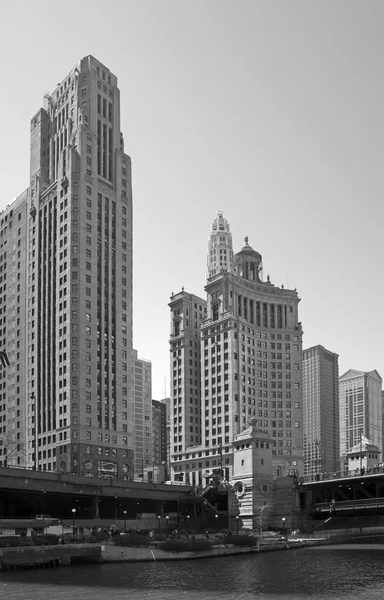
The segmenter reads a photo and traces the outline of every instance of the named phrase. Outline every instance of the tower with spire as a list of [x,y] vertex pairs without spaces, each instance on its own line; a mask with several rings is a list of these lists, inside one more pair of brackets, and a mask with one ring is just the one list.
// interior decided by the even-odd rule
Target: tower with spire
[[[302,475],[304,470],[303,443],[302,376],[302,330],[298,308],[300,300],[296,289],[288,289],[272,284],[269,274],[264,281],[262,255],[250,245],[248,237],[244,237],[244,246],[234,256],[228,223],[220,210],[213,222],[209,238],[207,267],[206,302],[194,300],[194,305],[182,305],[181,297],[185,292],[171,299],[171,400],[175,416],[171,440],[171,461],[172,479],[205,486],[218,475],[228,481],[234,478],[234,440],[248,428],[250,419],[264,435],[268,436],[272,467],[271,478],[285,476]],[[186,397],[193,392],[193,375],[197,375],[201,375],[200,395],[201,401],[200,412],[195,405],[198,394]],[[189,342],[179,337],[185,332],[184,320],[189,323],[194,319]],[[268,495],[272,483],[263,478],[261,493]],[[201,416],[201,436],[196,437],[195,415]],[[251,517],[245,504],[242,517]],[[196,310],[198,301],[205,312]],[[197,346],[200,338],[200,352]]]
[[232,237],[228,222],[224,217],[222,211],[218,211],[216,216],[212,224],[209,236],[208,243],[207,268],[207,280],[224,271],[230,271],[233,256]]

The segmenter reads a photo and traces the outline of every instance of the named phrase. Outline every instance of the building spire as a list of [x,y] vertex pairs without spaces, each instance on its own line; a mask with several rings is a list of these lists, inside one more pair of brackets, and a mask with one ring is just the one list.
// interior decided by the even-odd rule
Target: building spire
[[208,243],[207,268],[207,279],[209,279],[222,271],[230,271],[233,256],[232,237],[228,222],[223,216],[223,212],[219,210],[212,224],[209,236]]

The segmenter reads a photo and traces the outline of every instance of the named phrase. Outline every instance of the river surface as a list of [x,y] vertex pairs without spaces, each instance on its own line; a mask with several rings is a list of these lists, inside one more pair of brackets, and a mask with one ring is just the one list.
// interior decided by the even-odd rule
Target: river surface
[[337,600],[375,600],[384,598],[384,548],[376,545],[344,545],[301,549],[209,559],[175,562],[107,564],[12,572],[0,572],[0,600],[120,600],[124,599],[143,600],[231,600],[270,599],[283,600],[326,599]]

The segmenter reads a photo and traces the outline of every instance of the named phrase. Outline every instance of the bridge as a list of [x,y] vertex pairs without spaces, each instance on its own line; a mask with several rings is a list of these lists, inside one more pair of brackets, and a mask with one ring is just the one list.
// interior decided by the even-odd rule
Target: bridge
[[317,529],[316,521],[323,528],[336,528],[371,527],[373,523],[377,526],[384,527],[384,465],[377,466],[365,469],[360,469],[350,472],[322,473],[313,478],[307,477],[298,479],[298,488],[302,512],[315,529]]
[[58,518],[70,515],[74,505],[79,516],[91,518],[108,517],[125,512],[132,518],[141,513],[152,513],[161,514],[165,511],[174,511],[178,502],[192,499],[192,490],[191,486],[136,482],[132,481],[126,482],[110,479],[100,479],[83,477],[69,474],[30,470],[8,467],[0,467],[0,515],[8,517],[24,517],[36,514],[50,514]]
[[190,485],[173,485],[144,482],[89,478],[70,474],[22,469],[10,467],[0,467],[0,525],[5,528],[13,520],[30,520],[33,515],[49,515],[69,525],[72,521],[73,509],[75,509],[76,523],[80,526],[103,526],[103,520],[116,523],[140,519],[156,518],[168,519],[170,514],[177,515],[176,523],[185,525],[190,521],[197,528],[207,528],[213,523],[218,523],[218,511],[204,496],[197,493]]

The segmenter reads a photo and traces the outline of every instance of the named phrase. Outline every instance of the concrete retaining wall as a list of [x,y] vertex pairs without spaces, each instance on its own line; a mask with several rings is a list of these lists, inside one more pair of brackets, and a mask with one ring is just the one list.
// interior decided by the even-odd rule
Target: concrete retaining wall
[[0,548],[0,567],[4,568],[8,566],[25,566],[57,564],[68,565],[72,563],[85,562],[100,562],[101,558],[101,546],[96,544],[78,544],[80,545],[52,546],[33,546],[13,548]]
[[256,548],[227,546],[217,546],[213,549],[209,551],[197,552],[169,552],[153,547],[146,548],[126,547],[120,547],[112,545],[102,547],[101,562],[136,562],[141,561],[146,562],[174,560],[191,560],[201,558],[217,557],[222,556],[251,553],[256,551]]

